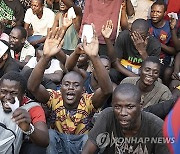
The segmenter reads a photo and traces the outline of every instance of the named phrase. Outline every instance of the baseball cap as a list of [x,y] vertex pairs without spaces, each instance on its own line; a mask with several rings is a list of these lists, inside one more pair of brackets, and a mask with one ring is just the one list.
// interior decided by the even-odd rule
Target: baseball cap
[[6,53],[8,49],[9,48],[7,44],[4,43],[4,41],[0,40],[0,58],[4,55],[5,51]]

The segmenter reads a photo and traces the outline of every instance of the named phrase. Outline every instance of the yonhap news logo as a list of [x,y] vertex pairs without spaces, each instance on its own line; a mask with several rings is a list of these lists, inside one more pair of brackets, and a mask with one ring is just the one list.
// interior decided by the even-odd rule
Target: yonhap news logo
[[114,145],[121,145],[125,143],[130,144],[144,144],[148,143],[153,144],[158,144],[171,143],[175,143],[175,139],[174,137],[168,138],[170,137],[115,137],[113,132],[112,132],[110,137],[110,134],[107,132],[103,133],[102,133],[97,136],[96,141],[97,144],[99,148],[104,148],[108,146],[110,143],[110,147]]
[[108,132],[104,132],[106,133],[102,133],[97,136],[96,141],[97,144],[99,148],[103,148],[109,145],[110,141],[110,136]]

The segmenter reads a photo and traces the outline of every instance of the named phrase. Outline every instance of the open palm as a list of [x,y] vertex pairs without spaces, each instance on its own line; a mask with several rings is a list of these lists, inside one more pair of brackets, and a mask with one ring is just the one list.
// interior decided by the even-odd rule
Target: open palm
[[67,27],[68,28],[72,23],[72,19],[68,19],[67,12],[64,16],[63,21],[63,26]]
[[94,56],[98,55],[99,47],[99,43],[97,35],[95,31],[94,25],[92,25],[93,27],[93,37],[91,43],[87,43],[87,40],[85,36],[83,39],[83,48],[85,53],[89,56]]
[[111,20],[108,20],[105,27],[103,24],[101,31],[102,35],[106,38],[110,38],[110,37],[112,33],[113,28],[113,24]]
[[44,54],[45,55],[49,57],[51,57],[55,55],[60,51],[63,44],[63,38],[65,31],[59,28],[58,28],[54,29],[55,30],[49,32],[45,41],[44,46],[43,52]]

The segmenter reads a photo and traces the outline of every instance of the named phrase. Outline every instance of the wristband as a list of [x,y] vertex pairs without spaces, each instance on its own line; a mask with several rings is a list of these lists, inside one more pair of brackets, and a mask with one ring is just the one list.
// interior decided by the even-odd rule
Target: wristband
[[30,123],[30,130],[28,131],[24,131],[22,130],[23,133],[27,135],[31,135],[34,131],[35,130],[34,126]]

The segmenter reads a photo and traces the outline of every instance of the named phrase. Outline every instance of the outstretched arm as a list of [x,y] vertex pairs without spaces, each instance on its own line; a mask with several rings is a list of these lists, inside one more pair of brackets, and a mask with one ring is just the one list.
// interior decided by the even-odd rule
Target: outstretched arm
[[72,70],[77,72],[81,74],[83,77],[84,78],[88,77],[87,76],[86,71],[77,67],[76,65],[79,57],[81,54],[84,54],[84,50],[83,49],[82,44],[78,44],[76,48],[72,54],[67,58],[66,62],[65,67],[67,71],[72,71]]
[[77,63],[79,56],[84,53],[83,48],[82,50],[82,45],[80,44],[78,44],[76,48],[72,54],[67,58],[66,62],[65,67],[68,71],[72,71],[75,67]]
[[170,26],[172,37],[172,41],[173,39],[174,46],[177,51],[180,51],[180,38],[177,37],[175,26],[176,26],[176,19],[175,19],[171,17],[170,20]]
[[178,53],[175,58],[174,71],[172,75],[172,79],[177,80],[179,80],[180,82],[180,74],[179,76],[180,68],[180,53]]
[[122,2],[121,7],[122,7],[121,14],[120,25],[122,30],[128,30],[129,27],[127,14],[126,9],[126,2]]
[[128,16],[131,16],[135,14],[134,8],[131,2],[131,0],[125,0],[126,6],[126,11]]
[[87,43],[86,37],[84,38],[83,43],[83,47],[85,52],[89,57],[89,58],[91,61],[95,70],[96,75],[98,83],[100,88],[97,89],[94,94],[92,99],[93,103],[93,104],[96,109],[102,106],[104,102],[109,96],[112,92],[112,86],[111,81],[109,75],[107,71],[102,63],[98,54],[99,48],[99,44],[98,39],[94,30],[94,35],[91,43]]
[[111,61],[113,67],[118,71],[127,76],[136,76],[136,75],[128,70],[122,65],[120,63],[118,58],[117,57],[116,53],[114,49],[114,47],[110,39],[109,39],[113,29],[113,24],[111,20],[108,20],[106,26],[103,25],[102,30],[103,31],[101,31],[107,45],[108,50],[106,51],[108,51],[108,55]]
[[57,28],[54,30],[49,32],[46,40],[44,46],[43,53],[44,51],[43,55],[36,66],[33,70],[30,77],[28,81],[28,88],[38,101],[43,103],[47,103],[50,97],[49,93],[48,92],[45,88],[45,87],[41,85],[42,77],[43,79],[44,72],[47,66],[49,61],[50,61],[52,56],[56,55],[57,53],[61,51],[61,49],[63,42],[64,31],[58,28]]

